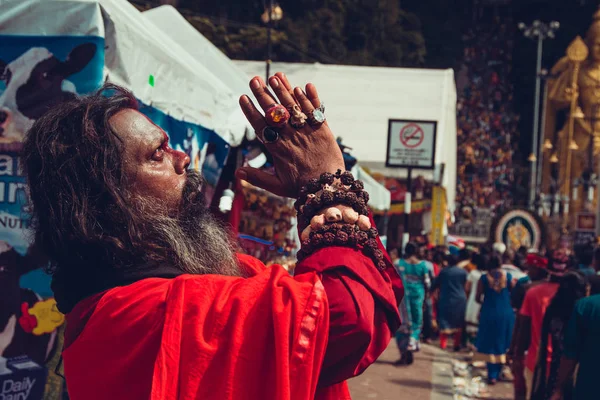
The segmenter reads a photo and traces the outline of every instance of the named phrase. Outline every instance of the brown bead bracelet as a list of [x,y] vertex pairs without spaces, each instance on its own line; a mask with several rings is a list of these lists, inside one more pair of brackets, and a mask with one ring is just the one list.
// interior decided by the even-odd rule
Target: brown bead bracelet
[[[314,178],[301,188],[300,195],[295,204],[302,233],[302,246],[297,255],[299,262],[322,247],[333,246],[353,247],[360,250],[373,260],[375,265],[382,270],[386,268],[384,254],[379,248],[377,240],[378,232],[367,218],[369,195],[364,189],[363,183],[355,179],[349,171],[338,170],[336,174],[328,173],[323,173],[319,179]],[[336,222],[329,223],[325,218],[332,208],[337,216]]]

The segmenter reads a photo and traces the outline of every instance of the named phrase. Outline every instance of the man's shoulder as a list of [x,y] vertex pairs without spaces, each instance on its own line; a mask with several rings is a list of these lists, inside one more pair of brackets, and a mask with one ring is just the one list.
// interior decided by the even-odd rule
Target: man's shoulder
[[545,293],[555,291],[558,287],[558,285],[554,283],[548,282],[536,282],[536,283],[532,285],[528,291],[528,295],[530,296],[541,295]]
[[543,282],[530,285],[529,288],[527,288],[524,299],[524,305],[527,303],[534,303],[539,304],[546,303],[542,300],[545,298],[549,298],[553,297],[556,292],[558,288],[558,284],[547,282]]
[[240,267],[251,276],[256,275],[264,271],[267,267],[261,261],[256,258],[246,254],[240,253],[236,254]]

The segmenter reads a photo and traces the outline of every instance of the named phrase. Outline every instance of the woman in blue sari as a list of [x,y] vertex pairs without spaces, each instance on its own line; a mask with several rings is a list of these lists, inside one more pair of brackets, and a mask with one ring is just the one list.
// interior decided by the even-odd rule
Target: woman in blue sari
[[[425,297],[426,293],[430,286],[429,271],[425,262],[418,258],[418,246],[410,241],[405,247],[403,258],[399,260],[396,266],[404,284],[405,294],[403,301],[410,326],[410,333],[407,351],[418,351],[420,338],[423,324],[423,310]],[[399,332],[396,340],[400,343],[398,339]]]
[[477,293],[477,301],[482,304],[479,322],[479,327],[476,345],[477,349],[476,360],[487,362],[488,376],[488,382],[493,385],[498,381],[503,366],[506,362],[506,354],[510,346],[515,320],[515,314],[511,305],[510,293],[515,283],[511,274],[501,270],[502,260],[500,256],[494,253],[483,254],[481,268],[484,272],[478,284]]

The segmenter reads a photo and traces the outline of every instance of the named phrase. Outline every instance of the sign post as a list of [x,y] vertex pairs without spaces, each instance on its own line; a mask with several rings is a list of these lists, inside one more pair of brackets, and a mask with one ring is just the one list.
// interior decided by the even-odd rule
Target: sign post
[[412,169],[434,169],[435,161],[435,150],[437,121],[406,120],[390,119],[388,123],[388,135],[386,159],[386,167],[395,168],[407,168],[407,186],[405,198],[404,213],[404,225],[402,241],[402,253],[410,238],[409,231],[409,217],[411,210],[412,174]]

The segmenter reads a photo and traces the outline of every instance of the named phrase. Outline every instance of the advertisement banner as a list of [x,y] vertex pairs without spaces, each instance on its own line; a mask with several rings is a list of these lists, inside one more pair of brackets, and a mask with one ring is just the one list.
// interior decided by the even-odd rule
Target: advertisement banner
[[74,97],[76,93],[88,93],[98,88],[102,82],[104,59],[104,39],[99,37],[81,36],[24,36],[0,35],[0,141],[0,356],[5,358],[24,357],[48,370],[45,399],[58,399],[62,397],[63,380],[54,373],[60,354],[64,316],[58,312],[50,288],[50,278],[43,270],[44,266],[28,253],[29,221],[24,177],[19,155],[25,133],[48,108]]
[[434,186],[432,192],[431,231],[429,240],[431,244],[438,245],[444,245],[445,243],[444,230],[445,218],[447,210],[446,189],[440,186]]

